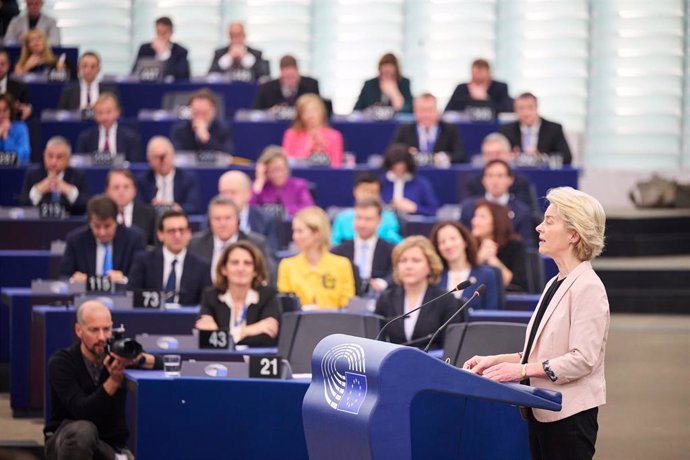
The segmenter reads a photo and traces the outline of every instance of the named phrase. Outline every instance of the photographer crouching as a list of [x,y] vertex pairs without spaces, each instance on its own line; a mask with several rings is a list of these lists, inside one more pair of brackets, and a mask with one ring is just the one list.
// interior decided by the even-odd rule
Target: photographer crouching
[[126,389],[123,384],[125,368],[130,367],[149,369],[163,369],[162,358],[141,352],[141,346],[132,341],[112,341],[113,325],[110,311],[102,302],[88,300],[77,309],[75,332],[80,341],[68,348],[57,351],[49,360],[48,375],[51,389],[52,407],[49,420],[44,430],[46,459],[50,460],[65,459],[77,460],[84,459],[134,459],[133,455],[126,447],[128,432],[125,417]]

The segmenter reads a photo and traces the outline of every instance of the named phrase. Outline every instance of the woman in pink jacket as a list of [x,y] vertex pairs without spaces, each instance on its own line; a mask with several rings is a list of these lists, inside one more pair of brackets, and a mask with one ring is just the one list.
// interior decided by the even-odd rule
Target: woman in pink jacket
[[529,385],[560,392],[562,396],[562,410],[558,412],[527,408],[530,447],[532,459],[590,459],[594,456],[598,425],[597,419],[598,407],[606,403],[606,386],[604,372],[604,359],[610,318],[608,298],[604,285],[592,268],[590,261],[600,254],[604,245],[605,214],[601,204],[588,194],[569,187],[551,189],[546,197],[550,204],[545,213],[543,222],[537,228],[539,239],[539,253],[553,258],[558,268],[558,275],[549,281],[527,328],[525,345],[522,352],[489,356],[474,356],[465,363],[463,367],[493,380],[503,382],[520,380]]

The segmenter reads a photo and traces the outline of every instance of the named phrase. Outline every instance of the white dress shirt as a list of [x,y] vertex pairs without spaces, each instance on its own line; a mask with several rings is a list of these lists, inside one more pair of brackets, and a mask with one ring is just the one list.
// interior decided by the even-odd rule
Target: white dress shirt
[[177,260],[175,268],[176,277],[175,296],[174,301],[177,302],[179,297],[180,285],[183,273],[184,262],[187,250],[186,248],[181,251],[177,254],[174,254],[168,250],[164,245],[162,250],[163,254],[164,262],[164,267],[162,283],[163,288],[165,288],[168,278],[171,272],[171,266],[173,259]]
[[85,109],[89,108],[88,102],[90,97],[91,108],[94,105],[99,96],[99,84],[97,79],[90,83],[85,82],[84,80],[80,79],[80,109]]
[[412,180],[412,174],[406,174],[401,178],[395,175],[391,170],[386,173],[386,178],[393,183],[393,191],[392,198],[393,200],[400,199],[404,198],[404,188],[406,182]]
[[7,85],[8,77],[7,75],[2,79],[0,81],[0,94],[5,94],[7,91]]
[[[41,201],[43,196],[38,190],[35,184],[30,190],[29,197],[34,206],[37,206]],[[79,190],[76,186],[72,185],[70,190],[65,196],[70,204],[73,204],[77,199],[79,195]],[[60,173],[59,172],[58,177],[60,180],[64,180],[64,171]]]
[[133,202],[131,202],[123,207],[121,214],[118,212],[117,223],[123,225],[128,228],[132,226],[133,218]]
[[[116,137],[118,125],[116,121],[108,130],[108,141],[109,151],[113,157],[117,152]],[[99,126],[99,131],[98,152],[103,152],[104,151],[106,135],[106,128],[102,126]]]
[[241,231],[248,234],[251,230],[249,220],[249,205],[247,205],[240,211],[239,218],[239,227]]
[[[236,311],[235,313],[232,297],[229,290],[219,296],[219,300],[225,303],[230,310],[230,321],[227,326],[233,339],[234,343],[238,343],[241,339],[241,334],[242,328],[246,326],[246,310],[250,304],[257,304],[259,300],[259,293],[251,288],[245,296],[244,304],[237,307],[243,309],[239,319],[235,319]],[[222,325],[218,325],[221,328],[225,327]]]
[[510,194],[506,193],[497,198],[490,194],[491,193],[486,192],[484,197],[487,201],[504,206],[508,206],[510,199]]
[[[354,260],[355,264],[359,269],[359,273],[362,279],[369,279],[371,275],[375,248],[379,238],[375,235],[366,240],[361,239],[358,235],[355,235],[354,244]],[[363,245],[366,245],[365,260],[362,260],[362,255]]]
[[531,126],[520,125],[522,144],[522,150],[525,151],[531,148],[536,150],[537,148],[540,127],[542,122],[539,120]]
[[175,168],[167,176],[163,176],[156,174],[155,177],[156,185],[157,189],[156,198],[165,202],[170,203],[174,203],[174,184]]

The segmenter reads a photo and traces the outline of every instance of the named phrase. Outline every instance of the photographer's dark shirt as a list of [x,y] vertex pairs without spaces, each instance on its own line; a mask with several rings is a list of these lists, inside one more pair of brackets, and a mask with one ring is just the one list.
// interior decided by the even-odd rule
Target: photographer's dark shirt
[[104,367],[102,362],[99,364],[92,364],[82,353],[83,360],[88,371],[94,383],[94,385],[98,385],[103,368]]

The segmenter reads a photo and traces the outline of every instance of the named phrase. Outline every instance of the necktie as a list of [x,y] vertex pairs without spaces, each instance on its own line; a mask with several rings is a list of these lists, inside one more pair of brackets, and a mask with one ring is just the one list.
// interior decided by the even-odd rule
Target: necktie
[[531,146],[532,138],[532,128],[528,128],[525,132],[523,136],[522,143],[522,148],[523,152],[528,150]]
[[362,243],[360,247],[359,261],[358,266],[360,275],[362,279],[369,279],[370,275],[369,265],[367,264],[368,256],[368,247],[367,243]]
[[427,153],[432,153],[433,149],[433,144],[432,133],[430,128],[426,128],[426,144],[424,152]]
[[167,280],[165,290],[167,302],[174,302],[176,290],[177,279],[175,267],[176,267],[177,260],[173,259],[171,263],[171,270]]
[[110,249],[110,245],[106,243],[104,245],[103,243],[104,251],[103,268],[102,273],[103,275],[107,275],[110,270],[111,272],[113,268],[112,259],[112,255]]
[[122,210],[120,210],[118,217],[118,223],[124,226],[127,226],[124,211]]
[[87,108],[90,108],[91,106],[91,88],[92,84],[90,82],[88,85],[87,83],[86,94],[86,104]]
[[109,136],[109,128],[106,128],[105,131],[105,139],[103,147],[103,152],[106,153],[110,153]]

